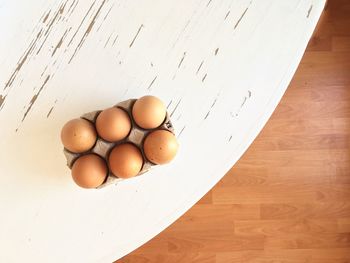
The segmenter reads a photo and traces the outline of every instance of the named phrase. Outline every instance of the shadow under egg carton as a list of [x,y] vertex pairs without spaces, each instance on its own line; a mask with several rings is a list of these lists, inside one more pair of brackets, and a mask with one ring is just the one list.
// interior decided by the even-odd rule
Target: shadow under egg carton
[[[108,159],[110,151],[117,145],[125,143],[131,143],[137,146],[140,151],[141,151],[143,159],[143,165],[140,171],[137,176],[142,174],[150,170],[152,166],[156,165],[148,160],[145,155],[143,148],[143,142],[146,136],[151,132],[157,130],[167,130],[174,133],[174,129],[169,117],[168,113],[166,113],[166,117],[162,124],[158,127],[153,129],[144,129],[138,126],[134,120],[132,116],[132,108],[137,99],[128,99],[130,100],[123,101],[119,103],[114,106],[122,109],[127,112],[131,122],[131,129],[127,137],[122,140],[115,142],[108,142],[104,140],[97,133],[97,139],[95,144],[92,149],[86,152],[82,153],[73,153],[64,148],[64,153],[66,157],[67,162],[67,166],[71,169],[75,161],[80,157],[86,154],[93,153],[98,155],[104,159],[108,168],[108,174],[104,183],[96,188],[101,188],[111,184],[115,183],[124,179],[118,177],[112,173],[109,167],[108,163]],[[87,120],[91,122],[95,125],[97,117],[101,111],[96,111],[87,113],[79,117]]]

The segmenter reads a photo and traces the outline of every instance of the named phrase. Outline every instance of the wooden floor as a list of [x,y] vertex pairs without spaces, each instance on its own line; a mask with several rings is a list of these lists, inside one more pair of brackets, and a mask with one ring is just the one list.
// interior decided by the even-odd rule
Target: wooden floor
[[212,263],[254,263],[341,263],[350,262],[350,17],[350,0],[329,0],[328,4],[294,78],[278,107],[264,129],[241,159],[215,187],[197,204],[171,226],[142,247],[117,262],[122,263],[171,262]]

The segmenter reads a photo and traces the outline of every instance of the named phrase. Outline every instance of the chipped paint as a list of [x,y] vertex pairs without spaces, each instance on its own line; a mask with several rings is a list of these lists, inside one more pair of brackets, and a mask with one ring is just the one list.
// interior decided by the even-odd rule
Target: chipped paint
[[29,57],[29,56],[34,49],[37,42],[41,35],[42,31],[43,30],[40,30],[35,39],[33,39],[30,45],[27,49],[26,51],[19,60],[15,69],[8,80],[5,84],[3,90],[5,90],[10,87],[16,78],[17,75]]
[[53,52],[51,56],[54,56],[55,52],[56,54],[57,48],[58,50],[61,46],[63,42],[63,41],[65,38],[68,32],[68,31],[67,29],[61,38],[58,43],[55,47]]
[[90,7],[83,18],[79,25],[77,29],[70,40],[67,46],[69,47],[75,38],[75,37],[80,30],[81,27],[88,15],[92,9],[92,8],[94,5],[96,1],[94,1],[91,5]]
[[59,10],[55,13],[55,15],[52,19],[47,28],[44,34],[45,38],[42,42],[39,48],[36,53],[37,56],[40,52],[42,48],[46,42],[48,38],[53,27],[54,22],[58,21],[62,14],[65,6],[67,2],[60,6]]
[[24,114],[21,122],[23,122],[26,118],[28,114],[32,108],[37,99],[47,83],[50,78],[50,75],[48,75],[44,81],[38,92],[33,96],[25,113]]
[[101,11],[101,10],[106,2],[106,0],[104,0],[99,7],[91,21],[86,30],[84,34],[76,48],[68,63],[69,64],[75,56],[76,54],[80,49],[91,31],[95,23],[97,18]]
[[144,26],[145,25],[141,24],[137,32],[129,46],[130,49],[133,45],[141,30]]

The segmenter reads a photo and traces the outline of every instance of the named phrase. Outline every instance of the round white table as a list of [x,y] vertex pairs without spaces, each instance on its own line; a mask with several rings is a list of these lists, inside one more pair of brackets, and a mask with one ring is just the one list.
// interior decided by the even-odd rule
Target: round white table
[[[0,187],[0,262],[111,262],[127,254],[153,237],[173,222],[214,186],[250,145],[272,113],[291,80],[323,9],[326,0],[179,0],[142,0],[138,1],[122,0],[5,0],[0,2],[1,41],[0,46]],[[73,182],[63,154],[59,136],[62,125],[68,120],[87,112],[108,107],[128,98],[136,98],[147,94],[159,96],[168,106],[180,145],[178,155],[171,164],[156,167],[146,174],[99,190],[87,190],[77,187]]]

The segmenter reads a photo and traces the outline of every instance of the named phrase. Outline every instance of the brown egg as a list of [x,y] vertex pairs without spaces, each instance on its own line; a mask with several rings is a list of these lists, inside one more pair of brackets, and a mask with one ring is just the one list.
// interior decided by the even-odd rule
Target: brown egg
[[94,125],[90,122],[84,119],[78,118],[80,119],[74,119],[67,122],[62,129],[61,134],[61,140],[65,148],[70,151],[76,153],[81,153],[86,151],[90,149],[94,146],[97,137]]
[[112,142],[118,141],[123,139],[129,134],[131,127],[131,122],[129,117],[127,113],[123,110],[119,108],[115,107],[111,107],[102,111],[98,116],[96,120],[96,126],[97,132],[104,140]]
[[137,100],[134,105],[132,110],[132,114],[135,121],[141,128],[148,129],[152,129],[157,127],[161,125],[165,118],[166,114],[166,108],[162,101],[156,97],[152,96],[144,96]]
[[105,162],[102,158],[95,154],[88,154],[80,157],[74,162],[72,169],[72,176],[75,183],[81,187],[86,188],[95,188],[101,185],[105,180],[108,171],[107,166]]
[[178,144],[175,136],[171,132],[164,130],[157,130],[150,133],[146,138],[144,142],[143,148],[147,159],[153,163],[158,164],[162,164],[170,162],[175,156],[177,152],[178,148]]
[[114,175],[120,178],[128,178],[136,176],[141,170],[143,164],[143,160],[141,152],[137,147],[129,143],[124,143],[126,144],[117,145],[111,152],[109,156],[109,165],[111,170]]

